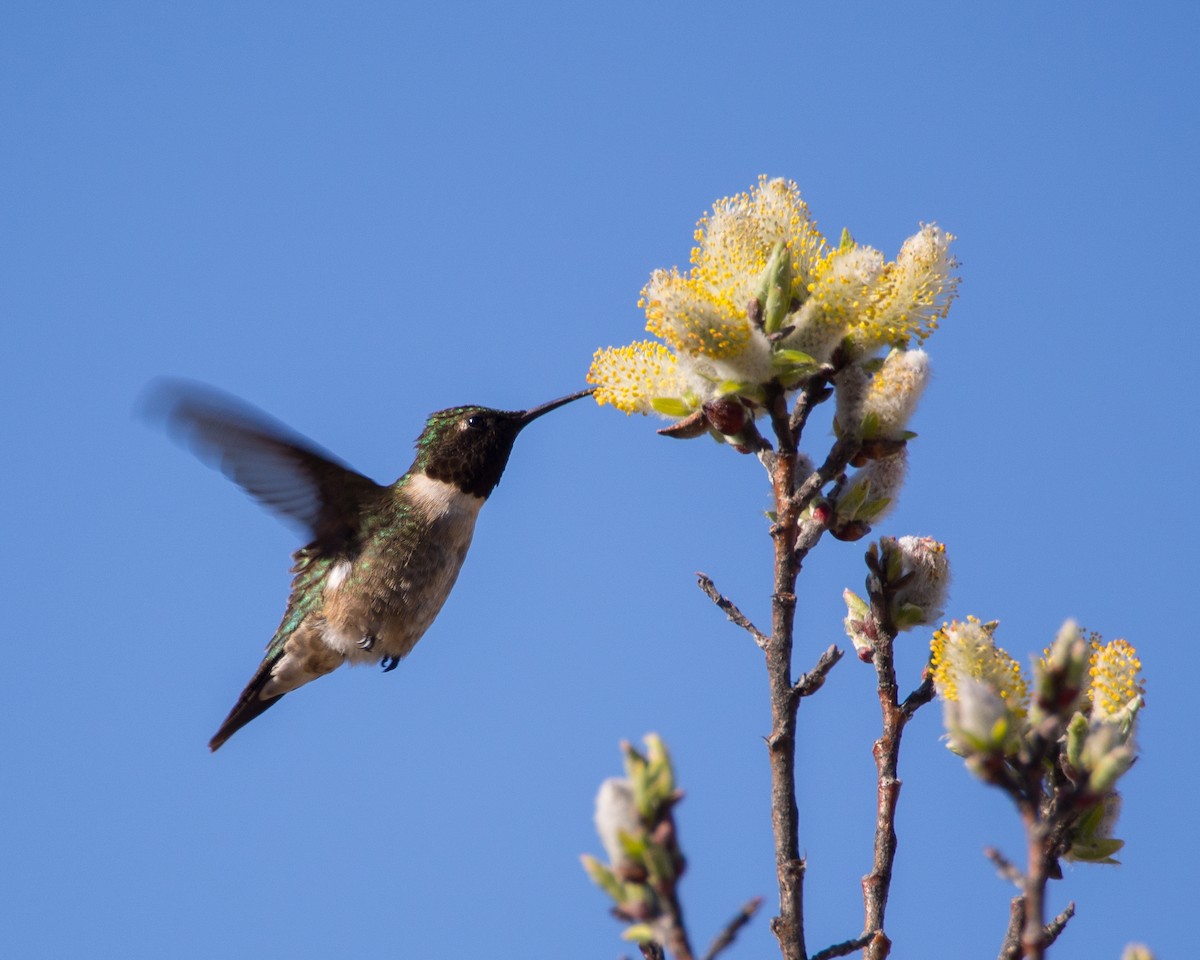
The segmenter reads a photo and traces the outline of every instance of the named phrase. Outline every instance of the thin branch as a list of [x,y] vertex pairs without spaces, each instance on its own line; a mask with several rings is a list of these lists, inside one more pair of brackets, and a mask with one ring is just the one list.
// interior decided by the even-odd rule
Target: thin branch
[[678,884],[685,868],[685,861],[679,848],[675,823],[670,807],[683,796],[677,790],[673,799],[660,815],[647,839],[663,851],[668,859],[673,862],[673,867],[661,871],[651,870],[648,882],[658,900],[659,914],[653,924],[653,928],[664,949],[676,960],[693,960],[694,954],[684,919],[683,908],[678,895]]
[[1019,889],[1023,889],[1025,878],[1022,872],[997,849],[993,847],[986,847],[983,852],[986,858],[993,863],[1001,877],[1014,884]]
[[797,460],[796,435],[790,425],[786,400],[782,388],[771,391],[767,398],[767,408],[777,441],[775,467],[771,478],[776,518],[770,532],[774,542],[774,585],[772,597],[772,632],[765,650],[770,696],[772,724],[767,741],[771,780],[772,823],[780,901],[779,913],[770,925],[780,945],[784,960],[805,960],[803,913],[803,886],[805,863],[799,852],[799,824],[795,764],[798,699],[793,693],[791,675],[794,621],[796,601],[795,588],[799,567],[795,554],[799,509],[793,498]]
[[798,440],[802,435],[809,416],[816,405],[829,398],[828,384],[835,372],[833,366],[827,364],[816,374],[809,379],[804,389],[798,397],[790,417],[789,425],[792,433]]
[[1046,947],[1053,945],[1065,928],[1070,919],[1075,915],[1076,905],[1072,900],[1045,928]]
[[755,897],[743,905],[738,914],[733,918],[729,922],[715,938],[707,951],[703,956],[702,960],[714,960],[720,953],[734,942],[737,934],[753,917],[763,902],[763,897]]
[[843,651],[832,644],[821,655],[813,669],[802,675],[793,686],[793,693],[799,699],[813,694],[822,687],[828,674],[844,655]]
[[1045,894],[1049,876],[1051,857],[1048,850],[1046,825],[1040,814],[1042,795],[1041,771],[1032,769],[1032,763],[1026,774],[1026,795],[1028,799],[1020,804],[1022,817],[1026,832],[1028,859],[1023,893],[1025,921],[1022,933],[1022,956],[1034,960],[1043,960],[1046,948],[1045,905]]
[[936,691],[931,671],[927,670],[921,684],[910,693],[900,705],[900,709],[905,721],[910,720],[917,710],[933,700]]
[[928,676],[901,704],[898,699],[898,688],[894,659],[894,642],[898,633],[891,612],[895,590],[902,585],[903,579],[888,581],[885,574],[888,564],[878,556],[890,549],[883,540],[878,548],[872,547],[866,558],[869,571],[867,585],[871,606],[872,662],[877,672],[877,691],[881,712],[881,734],[872,747],[877,770],[877,816],[872,871],[862,879],[865,918],[864,929],[877,932],[864,951],[865,960],[885,960],[892,945],[885,933],[885,916],[898,840],[895,828],[896,813],[902,782],[897,774],[903,732],[913,713],[933,696],[933,684]]
[[1024,923],[1024,901],[1022,896],[1018,895],[1011,900],[1010,907],[1010,916],[1004,939],[997,960],[1020,960],[1021,952],[1021,933]]
[[682,914],[682,908],[676,893],[673,880],[668,889],[656,888],[663,903],[663,917],[660,922],[665,929],[665,946],[676,960],[692,960],[693,954]]
[[701,572],[697,572],[698,585],[703,592],[724,612],[729,620],[751,634],[759,648],[766,650],[769,638],[760,631],[740,610],[735,604],[717,590],[711,578]]
[[832,945],[812,955],[809,960],[830,960],[847,955],[868,945],[874,937],[874,933],[867,933],[856,938]]
[[844,436],[836,441],[822,466],[813,472],[799,487],[790,499],[791,504],[797,512],[803,511],[825,486],[843,472],[857,453],[862,443],[857,437]]
[[[1010,918],[1004,941],[997,960],[1019,960],[1022,956],[1021,933],[1025,921],[1024,900],[1022,896],[1013,897],[1010,906]],[[1044,927],[1045,947],[1049,947],[1057,940],[1075,913],[1076,906],[1073,901],[1048,924]]]

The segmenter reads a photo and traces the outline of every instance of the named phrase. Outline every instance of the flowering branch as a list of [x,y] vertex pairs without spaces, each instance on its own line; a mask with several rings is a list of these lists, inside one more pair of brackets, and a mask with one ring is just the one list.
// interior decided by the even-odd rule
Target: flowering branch
[[[642,292],[647,331],[660,339],[596,351],[588,378],[597,401],[630,413],[655,413],[673,421],[658,432],[675,440],[708,436],[762,462],[771,483],[774,567],[770,632],[764,633],[702,573],[700,589],[764,651],[771,711],[768,754],[779,911],[771,924],[785,960],[807,960],[795,766],[799,705],[820,686],[843,653],[831,645],[808,673],[792,679],[797,578],[808,555],[827,532],[838,541],[859,541],[894,507],[906,474],[910,420],[929,378],[929,358],[920,346],[946,315],[958,289],[951,235],[928,223],[904,243],[894,262],[844,232],[836,245],[819,233],[794,183],[762,177],[754,190],[718,201],[699,223],[689,271],[655,270]],[[992,643],[996,624],[950,623],[934,634],[930,662],[918,686],[900,701],[893,646],[899,633],[940,619],[949,577],[944,547],[930,538],[883,538],[867,552],[866,600],[847,590],[845,628],[859,658],[875,666],[882,730],[872,749],[878,774],[873,869],[862,879],[865,921],[862,936],[821,950],[810,960],[828,960],[862,948],[868,960],[885,960],[892,945],[883,928],[897,845],[898,764],[902,736],[909,719],[937,693],[944,701],[948,744],[979,778],[1009,793],[1026,827],[1028,863],[1023,873],[995,854],[1022,892],[1014,903],[1002,955],[1040,959],[1068,921],[1074,907],[1045,923],[1045,889],[1063,857],[1107,863],[1122,844],[1110,834],[1121,802],[1114,786],[1136,758],[1133,734],[1142,691],[1135,654],[1124,641],[1086,643],[1070,624],[1034,670],[1034,699],[1016,662]],[[661,741],[650,737],[646,758],[627,747],[628,779],[607,781],[597,801],[597,825],[612,863],[584,858],[589,874],[608,892],[646,957],[692,958],[676,888],[684,867],[670,810],[678,799]],[[833,443],[819,468],[799,447],[814,408],[834,398]],[[717,938],[707,957],[722,950],[753,911],[747,908]]]
[[624,935],[640,944],[644,955],[661,944],[678,960],[694,960],[678,894],[678,884],[686,865],[679,845],[672,810],[683,796],[675,787],[672,765],[661,739],[652,734],[645,738],[647,749],[645,754],[622,742],[627,777],[604,780],[597,797],[595,820],[598,833],[610,860],[607,866],[591,856],[582,857],[586,873],[615,901],[614,915],[631,923]]
[[[904,243],[894,262],[843,232],[836,245],[819,233],[794,183],[763,178],[752,191],[720,200],[699,223],[689,271],[655,270],[641,294],[649,333],[660,339],[596,351],[588,377],[597,401],[630,413],[655,413],[673,421],[659,433],[680,440],[708,436],[761,460],[771,481],[774,567],[770,633],[762,632],[701,573],[700,588],[765,653],[771,713],[768,753],[779,912],[771,923],[785,960],[805,960],[803,893],[805,862],[800,853],[795,760],[799,704],[820,687],[842,653],[831,645],[808,673],[792,679],[797,577],[809,553],[827,532],[840,542],[860,540],[893,508],[904,480],[911,433],[907,426],[929,378],[929,358],[920,347],[948,312],[958,284],[951,235],[928,223]],[[1039,959],[1069,919],[1070,911],[1045,924],[1045,887],[1063,857],[1107,863],[1122,843],[1110,835],[1120,805],[1115,785],[1137,756],[1132,734],[1142,695],[1136,658],[1128,644],[1088,645],[1068,628],[1035,669],[1033,703],[1017,665],[991,642],[995,624],[948,624],[935,635],[930,664],[920,684],[900,701],[893,654],[897,634],[940,617],[948,576],[943,547],[933,540],[884,538],[868,552],[867,600],[846,590],[846,630],[860,659],[874,664],[883,729],[873,748],[877,769],[877,816],[873,867],[863,880],[865,927],[862,936],[819,952],[813,960],[825,960],[859,948],[879,960],[891,950],[884,923],[895,853],[899,749],[906,723],[937,691],[944,701],[949,745],[977,776],[1010,794],[1026,827],[1028,860],[1013,916],[1022,955]],[[602,882],[631,920],[640,943],[647,932],[678,956],[691,956],[672,885],[682,869],[681,857],[669,884],[617,877],[625,886]],[[813,409],[834,398],[833,443],[819,468],[799,448]],[[641,829],[669,853],[674,835],[642,812]]]
[[892,944],[883,930],[897,844],[895,817],[902,783],[897,774],[901,740],[906,725],[918,708],[933,697],[932,683],[927,677],[903,702],[899,701],[893,646],[899,631],[932,622],[940,617],[950,578],[944,546],[929,538],[904,537],[899,540],[885,536],[866,553],[868,603],[849,590],[843,592],[848,611],[844,626],[861,660],[875,665],[883,731],[872,747],[877,770],[877,812],[873,866],[862,882],[864,902],[864,932],[871,935],[863,954],[869,960],[884,960]]
[[944,701],[948,744],[980,779],[1005,791],[1015,803],[1026,832],[1027,864],[1023,874],[995,851],[989,855],[1020,888],[1019,903],[1014,902],[1001,956],[1018,956],[1040,960],[1073,914],[1073,906],[1048,925],[1045,920],[1045,892],[1049,879],[1061,876],[1058,859],[1113,863],[1112,855],[1124,844],[1111,835],[1121,806],[1116,784],[1136,760],[1135,723],[1144,701],[1139,662],[1132,647],[1122,639],[1102,644],[1097,636],[1085,637],[1074,623],[1065,623],[1054,643],[1034,665],[1031,699],[1028,681],[1012,658],[994,644],[995,623],[950,623],[936,633],[932,647],[934,680]]

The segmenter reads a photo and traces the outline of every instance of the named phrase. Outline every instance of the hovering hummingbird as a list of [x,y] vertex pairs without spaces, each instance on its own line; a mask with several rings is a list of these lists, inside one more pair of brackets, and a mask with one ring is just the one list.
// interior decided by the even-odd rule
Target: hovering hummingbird
[[190,447],[201,460],[216,467],[272,511],[301,528],[310,541],[294,553],[293,580],[286,610],[258,669],[208,745],[214,752],[234,733],[288,693],[346,663],[378,662],[390,672],[429,628],[450,593],[467,552],[481,505],[499,482],[519,432],[535,418],[593,392],[587,389],[524,411],[502,411],[479,406],[457,406],[431,414],[416,442],[417,455],[408,471],[390,486],[377,484],[269,416],[221,392],[196,384],[167,381],[154,389],[147,409],[165,422],[169,433]]

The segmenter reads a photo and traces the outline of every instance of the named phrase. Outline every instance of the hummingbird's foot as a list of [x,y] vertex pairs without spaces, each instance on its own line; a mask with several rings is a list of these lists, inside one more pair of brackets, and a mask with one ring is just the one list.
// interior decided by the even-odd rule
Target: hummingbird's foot
[[400,658],[395,656],[384,658],[381,662],[382,668],[382,672],[386,673],[390,672],[396,668],[399,662]]
[[365,651],[369,651],[373,648],[376,642],[376,637],[373,635],[366,635],[357,642],[357,646]]

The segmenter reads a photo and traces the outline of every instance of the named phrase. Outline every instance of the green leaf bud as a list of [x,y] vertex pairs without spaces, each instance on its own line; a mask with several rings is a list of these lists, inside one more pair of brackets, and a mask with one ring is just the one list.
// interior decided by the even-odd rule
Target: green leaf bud
[[655,941],[655,934],[653,928],[648,924],[644,924],[629,925],[621,934],[622,938],[628,941],[632,942],[643,943]]
[[1072,769],[1079,772],[1083,771],[1082,752],[1089,728],[1088,719],[1081,713],[1077,712],[1073,716],[1067,726],[1066,745],[1066,759]]
[[599,862],[596,858],[589,855],[582,855],[581,862],[590,879],[618,904],[624,903],[625,898],[625,884],[617,878],[611,870]]
[[784,241],[778,241],[775,245],[763,273],[758,297],[763,308],[762,313],[763,331],[768,334],[773,333],[781,328],[790,309],[794,276],[791,252]]

